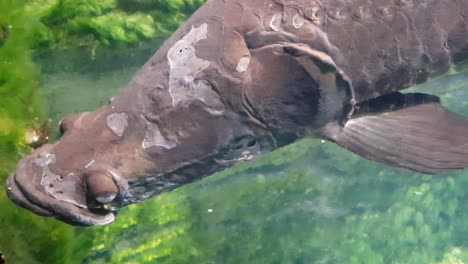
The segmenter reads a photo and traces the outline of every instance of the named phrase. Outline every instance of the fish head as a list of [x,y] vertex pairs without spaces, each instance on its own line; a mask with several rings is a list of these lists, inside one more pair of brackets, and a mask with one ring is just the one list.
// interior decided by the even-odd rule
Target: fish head
[[[229,166],[239,161],[248,160],[275,147],[271,138],[264,128],[250,125],[245,116],[225,108],[217,109],[208,108],[205,102],[197,100],[181,107],[173,107],[167,90],[161,89],[161,94],[152,97],[147,90],[139,88],[126,90],[109,104],[94,111],[69,115],[60,122],[59,128],[63,135],[56,143],[43,145],[19,161],[16,169],[7,180],[7,195],[15,203],[39,215],[53,217],[64,222],[74,225],[92,226],[109,224],[115,219],[118,209],[129,204],[136,203],[213,173],[219,169]],[[162,97],[169,100],[159,101]]]
[[86,112],[69,115],[62,119],[59,126],[62,136],[56,143],[43,145],[20,160],[15,171],[11,174],[7,181],[7,194],[10,199],[19,205],[40,215],[54,217],[65,222],[76,225],[104,225],[113,221],[115,217],[115,208],[122,207],[122,198],[127,190],[127,178],[138,173],[146,168],[150,164],[145,156],[141,142],[145,136],[146,122],[127,102],[118,99],[108,105],[102,107],[93,112]]

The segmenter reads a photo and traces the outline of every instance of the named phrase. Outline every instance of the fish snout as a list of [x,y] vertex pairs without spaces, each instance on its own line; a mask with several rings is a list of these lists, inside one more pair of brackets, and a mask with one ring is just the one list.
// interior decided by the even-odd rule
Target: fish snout
[[106,205],[116,200],[120,190],[114,180],[115,171],[111,173],[104,170],[88,170],[80,172],[69,172],[59,168],[53,150],[53,145],[47,144],[36,150],[28,156],[20,160],[16,169],[7,180],[7,195],[14,203],[39,215],[54,217],[64,222],[74,225],[107,225],[115,219],[115,210]]
[[6,187],[6,193],[8,198],[16,204],[23,208],[27,209],[35,213],[36,214],[49,217],[54,215],[52,211],[49,211],[41,207],[30,202],[28,198],[23,194],[23,192],[20,187],[16,182],[16,173],[14,172],[7,178]]

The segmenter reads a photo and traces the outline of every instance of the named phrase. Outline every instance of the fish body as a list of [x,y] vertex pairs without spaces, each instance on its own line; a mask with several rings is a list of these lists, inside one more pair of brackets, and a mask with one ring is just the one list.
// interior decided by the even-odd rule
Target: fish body
[[444,109],[437,97],[425,94],[400,94],[399,90],[425,81],[463,63],[468,56],[468,22],[465,14],[468,10],[468,1],[415,0],[395,1],[306,1],[210,0],[169,38],[139,71],[125,89],[106,105],[92,112],[80,113],[65,117],[59,124],[63,137],[56,143],[44,145],[22,159],[7,181],[7,195],[17,204],[41,215],[50,216],[74,225],[104,225],[113,222],[117,208],[144,200],[206,176],[240,161],[248,160],[304,137],[316,137],[330,140],[364,157],[391,165],[425,173],[440,173],[468,167],[468,121]]

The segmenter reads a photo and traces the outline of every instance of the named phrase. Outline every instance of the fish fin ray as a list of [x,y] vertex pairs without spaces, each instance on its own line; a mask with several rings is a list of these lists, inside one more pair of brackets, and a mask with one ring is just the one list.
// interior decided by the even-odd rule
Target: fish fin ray
[[431,95],[418,93],[406,94],[397,92],[358,104],[352,116],[343,126],[336,123],[329,123],[323,130],[324,136],[341,146],[363,157],[389,165],[404,168],[418,172],[430,174],[439,174],[468,167],[468,119],[451,112],[441,106],[438,97]]

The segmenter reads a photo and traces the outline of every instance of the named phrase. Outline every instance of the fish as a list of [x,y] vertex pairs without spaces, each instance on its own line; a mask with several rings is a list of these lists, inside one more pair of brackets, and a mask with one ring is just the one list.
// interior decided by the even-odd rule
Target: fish
[[7,180],[6,193],[13,202],[39,215],[55,218],[71,225],[91,226],[108,224],[115,220],[119,208],[142,201],[200,179],[236,163],[250,160],[305,137],[328,140],[362,157],[389,165],[427,174],[441,174],[466,168],[468,164],[468,119],[446,110],[437,96],[421,93],[400,93],[404,89],[426,81],[463,65],[468,57],[468,1],[426,0],[371,1],[315,0],[288,1],[272,0],[209,0],[194,13],[156,52],[142,67],[125,88],[105,105],[92,112],[75,113],[63,118],[59,125],[62,136],[57,142],[44,145],[22,158]]

